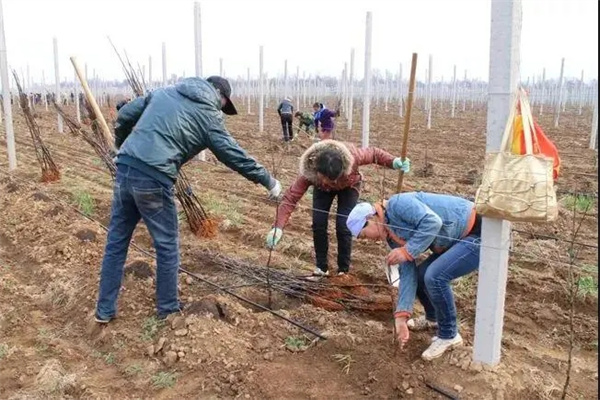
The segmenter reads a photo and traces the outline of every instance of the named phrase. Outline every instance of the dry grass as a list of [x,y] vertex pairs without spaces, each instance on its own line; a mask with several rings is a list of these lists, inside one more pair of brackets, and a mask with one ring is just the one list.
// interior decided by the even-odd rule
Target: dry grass
[[50,359],[43,365],[35,380],[36,390],[46,395],[61,396],[70,388],[74,387],[76,380],[76,375],[67,373],[58,360],[54,359]]

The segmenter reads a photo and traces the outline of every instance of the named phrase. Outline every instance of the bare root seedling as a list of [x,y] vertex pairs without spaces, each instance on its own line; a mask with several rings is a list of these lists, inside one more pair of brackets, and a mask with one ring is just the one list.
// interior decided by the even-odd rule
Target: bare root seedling
[[42,169],[42,182],[49,182],[58,181],[60,178],[60,172],[56,164],[53,159],[49,150],[42,140],[40,129],[33,115],[29,106],[29,101],[27,95],[23,92],[17,73],[13,69],[13,74],[19,94],[19,102],[32,138],[37,160],[40,164]]

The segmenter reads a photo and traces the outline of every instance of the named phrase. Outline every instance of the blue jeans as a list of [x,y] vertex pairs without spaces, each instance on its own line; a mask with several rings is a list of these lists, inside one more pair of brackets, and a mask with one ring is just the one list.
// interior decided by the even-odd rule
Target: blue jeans
[[133,232],[139,220],[143,219],[153,240],[157,258],[156,283],[156,300],[158,315],[162,317],[179,310],[178,291],[179,246],[177,214],[174,199],[174,187],[164,185],[150,176],[126,165],[119,164],[115,180],[110,222],[104,256],[102,264],[96,313],[97,318],[107,320],[116,317],[117,301],[121,286],[128,249]]
[[415,262],[402,263],[399,267],[399,273],[400,277],[398,302],[396,310],[412,312],[415,296],[419,299],[425,310],[426,319],[438,322],[438,337],[444,339],[450,339],[455,337],[458,331],[456,318],[457,314],[451,285],[451,281],[457,278],[468,274],[478,269],[480,257],[480,235],[470,235],[455,244],[443,254],[433,254],[417,267]]

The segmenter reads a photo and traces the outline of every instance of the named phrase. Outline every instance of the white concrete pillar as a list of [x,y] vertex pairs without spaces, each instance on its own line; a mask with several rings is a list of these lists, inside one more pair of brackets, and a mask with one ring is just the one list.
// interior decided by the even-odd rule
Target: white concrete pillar
[[11,96],[9,83],[8,72],[7,52],[6,43],[4,24],[3,7],[2,0],[0,0],[0,78],[2,86],[3,106],[4,121],[9,165],[8,170],[13,172],[17,167],[17,162],[12,114]]
[[264,85],[263,64],[263,46],[260,46],[259,49],[259,107],[258,113],[259,119],[259,132],[263,133],[264,129],[264,93],[265,89]]
[[367,11],[366,18],[365,49],[365,64],[364,77],[362,121],[362,147],[365,148],[369,146],[370,107],[371,79],[372,70],[371,72],[371,53],[372,31],[372,13]]
[[[55,99],[57,104],[61,105],[61,91],[59,73],[58,49],[57,39],[55,36],[53,39],[54,61],[55,69],[55,87],[56,97]],[[58,133],[63,133],[63,120],[61,115],[57,113],[57,123]]]
[[353,120],[353,111],[354,89],[354,65],[355,51],[352,47],[350,57],[350,62],[349,85],[349,101],[347,113],[347,128],[349,131],[352,130]]
[[162,81],[163,87],[167,87],[167,74],[166,55],[166,45],[164,41],[162,44]]
[[554,122],[554,126],[556,129],[559,125],[559,121],[562,103],[563,97],[564,72],[564,63],[566,59],[562,58],[561,63],[561,70],[558,84],[557,85],[556,101],[555,106]]
[[[474,361],[490,365],[497,364],[500,360],[505,298],[510,242],[511,225],[508,221],[487,218],[483,218],[481,248],[481,258],[479,267],[476,310],[474,348],[473,357]],[[522,13],[521,0],[492,0],[491,13],[491,30],[489,86],[487,121],[487,152],[500,151],[503,133],[509,116],[512,97],[516,92],[519,82],[520,52]]]

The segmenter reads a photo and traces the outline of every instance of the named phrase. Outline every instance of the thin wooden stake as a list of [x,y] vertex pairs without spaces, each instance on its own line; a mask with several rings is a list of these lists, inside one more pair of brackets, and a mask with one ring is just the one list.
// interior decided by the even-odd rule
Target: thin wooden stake
[[105,120],[95,99],[89,87],[86,79],[83,72],[80,67],[75,57],[69,57],[74,67],[83,89],[86,99],[91,106],[95,114],[101,130],[103,134],[108,145],[112,151],[115,151],[114,143],[114,139]]
[[[410,128],[411,117],[413,105],[413,99],[415,88],[417,61],[418,57],[417,53],[413,53],[412,56],[411,66],[411,70],[408,95],[406,108],[406,112],[403,136],[403,140],[401,152],[401,156],[402,160],[406,159],[407,152],[408,136]],[[403,180],[404,174],[403,170],[399,170],[399,173],[396,192],[400,193],[402,189]]]

